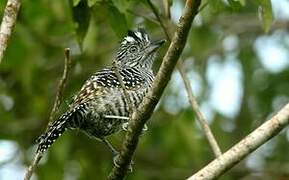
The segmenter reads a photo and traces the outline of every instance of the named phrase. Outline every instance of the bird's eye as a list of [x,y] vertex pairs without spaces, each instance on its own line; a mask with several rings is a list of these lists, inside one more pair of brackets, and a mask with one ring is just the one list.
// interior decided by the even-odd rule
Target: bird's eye
[[135,53],[137,51],[137,47],[136,46],[132,46],[129,50],[130,53]]

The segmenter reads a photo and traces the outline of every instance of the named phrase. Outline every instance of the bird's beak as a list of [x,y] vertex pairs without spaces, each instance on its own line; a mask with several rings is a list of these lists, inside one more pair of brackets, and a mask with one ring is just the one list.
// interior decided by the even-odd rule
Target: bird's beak
[[157,50],[162,44],[166,42],[166,40],[164,39],[160,40],[158,40],[151,43],[148,48],[148,51],[151,53]]

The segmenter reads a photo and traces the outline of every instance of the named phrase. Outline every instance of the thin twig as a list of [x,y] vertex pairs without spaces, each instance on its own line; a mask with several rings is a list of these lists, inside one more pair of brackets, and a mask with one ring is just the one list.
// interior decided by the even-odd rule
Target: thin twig
[[30,180],[31,176],[32,178],[33,173],[35,170],[37,166],[43,155],[43,154],[39,152],[40,153],[38,153],[35,155],[32,163],[28,168],[25,175],[24,180]]
[[159,13],[158,12],[157,8],[155,7],[153,3],[149,0],[147,0],[147,2],[155,16],[156,16],[156,18],[164,31],[165,34],[168,40],[171,41],[171,38],[169,32],[167,31],[165,26]]
[[171,2],[168,0],[163,0],[164,10],[165,17],[169,18],[170,19],[171,18],[171,14],[170,7],[172,2]]
[[[63,94],[67,83],[69,74],[71,70],[71,65],[70,50],[69,48],[65,48],[64,52],[65,58],[65,62],[63,74],[58,84],[58,87],[55,99],[52,110],[51,110],[49,118],[49,122],[51,122],[53,120],[57,110],[59,107],[63,98]],[[43,155],[43,153],[39,152],[35,154],[34,159],[32,163],[28,168],[24,177],[24,180],[30,180],[31,177],[38,164],[41,159]],[[48,129],[48,124],[47,127]]]
[[50,113],[49,120],[49,122],[51,122],[53,121],[56,114],[57,109],[59,109],[59,107],[63,99],[63,96],[64,92],[68,79],[69,74],[71,70],[72,60],[71,62],[70,54],[70,50],[69,48],[65,48],[64,50],[65,60],[64,68],[62,76],[60,80],[59,81],[56,96],[54,102],[53,107]]
[[[127,120],[129,123],[129,119],[130,121],[132,115],[135,110],[135,108],[132,103],[130,98],[128,97],[130,97],[127,91],[127,89],[124,84],[123,79],[119,71],[119,69],[118,65],[116,61],[114,61],[113,64],[113,69],[116,75],[121,87],[122,88],[125,100],[127,102],[129,115],[128,116],[128,120]],[[127,130],[127,128],[122,128],[125,129]],[[115,162],[118,163],[118,161]]]
[[130,98],[129,97],[129,93],[128,95],[127,88],[126,89],[125,85],[123,81],[123,79],[119,71],[119,69],[118,65],[116,61],[114,61],[113,66],[114,64],[114,68],[113,69],[115,73],[120,84],[123,91],[125,100],[127,103],[129,110],[128,108],[129,113],[129,117],[131,117],[132,113],[133,115],[134,108]]
[[12,33],[14,27],[16,23],[17,16],[21,5],[21,0],[8,0],[5,8],[3,17],[2,22],[0,28],[0,64],[4,56],[5,51],[8,45],[8,42]]
[[[182,66],[181,61],[179,61],[177,65],[177,67],[181,75],[184,82],[187,94],[191,105],[194,112],[196,113],[197,119],[201,126],[212,149],[215,156],[217,157],[221,155],[222,153],[218,144],[209,126],[209,125],[201,112],[200,108],[195,97],[194,97],[192,89],[190,85],[190,83],[185,71]],[[157,10],[157,9],[150,0],[147,0],[148,3],[153,12],[160,24],[162,28],[165,33],[168,40],[171,41],[171,36],[167,28],[163,22],[161,17]],[[170,17],[165,17],[168,18]]]
[[202,128],[211,147],[213,151],[215,156],[218,157],[222,155],[222,153],[218,144],[204,116],[201,111],[196,99],[193,94],[192,88],[191,87],[190,82],[183,67],[181,63],[181,61],[180,60],[177,66],[180,73],[184,82],[188,97],[192,108],[196,114],[197,119]]
[[207,180],[216,179],[226,172],[252,152],[270,139],[275,136],[283,130],[289,123],[289,103],[279,111],[276,115],[269,120],[264,123],[258,128],[256,129],[246,137],[237,144],[230,149],[221,156],[217,158],[199,171],[189,178],[189,180]]
[[199,9],[199,13],[206,8],[204,7],[207,7],[208,3],[209,5],[208,1],[204,3]]
[[156,20],[152,18],[147,16],[148,15],[141,14],[140,12],[136,12],[132,10],[128,9],[130,10],[127,10],[127,12],[132,14],[133,15],[141,17],[156,24],[158,24],[160,23]]
[[122,145],[122,149],[119,156],[117,160],[119,166],[114,166],[108,178],[115,180],[123,179],[126,174],[133,155],[138,143],[139,137],[145,124],[151,116],[164,90],[170,79],[172,73],[182,52],[186,42],[193,19],[198,11],[201,0],[187,0],[186,3],[183,14],[180,19],[178,27],[169,48],[164,56],[163,61],[154,81],[152,87],[137,110],[133,112],[132,118],[129,123],[128,131],[127,131],[125,139]]

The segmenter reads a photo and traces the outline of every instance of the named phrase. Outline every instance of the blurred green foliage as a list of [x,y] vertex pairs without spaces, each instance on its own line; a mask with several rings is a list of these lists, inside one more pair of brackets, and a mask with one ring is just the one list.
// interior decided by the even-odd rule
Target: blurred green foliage
[[[73,94],[77,92],[83,83],[93,72],[111,63],[121,38],[125,35],[126,31],[140,26],[145,27],[154,40],[165,37],[161,27],[148,19],[154,17],[145,1],[121,0],[70,0],[55,1],[45,0],[31,1],[23,0],[16,27],[0,69],[0,139],[16,142],[18,148],[14,157],[20,157],[20,163],[27,166],[30,162],[35,149],[34,139],[45,129],[56,91],[57,82],[62,73],[64,60],[63,49],[69,46],[72,50],[73,70],[65,95],[66,102],[63,102],[58,114],[64,111]],[[209,106],[208,118],[215,136],[223,151],[229,148],[279,110],[289,100],[289,73],[288,66],[277,72],[270,71],[262,62],[254,44],[259,37],[272,37],[277,33],[283,34],[279,44],[289,49],[288,33],[282,24],[288,24],[288,20],[276,19],[274,25],[270,26],[272,22],[272,8],[269,0],[255,2],[243,0],[216,1],[209,0],[203,2],[204,7],[194,22],[183,57],[193,87],[200,90],[196,93],[199,103],[204,107]],[[149,122],[149,130],[141,139],[134,160],[134,172],[130,174],[127,179],[183,179],[191,175],[214,158],[213,153],[195,119],[194,113],[187,102],[185,89],[176,71],[157,109]],[[40,164],[36,174],[37,179],[45,180],[58,179],[105,179],[112,167],[111,154],[102,144],[76,131],[71,131],[62,136],[52,147]],[[271,142],[225,174],[221,179],[289,179],[288,136],[285,131]],[[207,77],[210,64],[215,62],[221,66],[233,58],[241,73],[241,99],[237,103],[238,111],[232,116],[226,115],[210,102],[210,97],[213,92],[212,84]],[[171,10],[174,18],[180,14],[183,1],[173,0]],[[125,133],[121,132],[110,138],[119,149]],[[238,40],[236,47],[230,44],[226,46],[226,41],[233,37]],[[153,1],[162,13],[164,10],[162,1]],[[0,1],[0,14],[2,14],[6,2]],[[168,44],[159,53],[163,57]],[[161,56],[156,63],[156,71],[161,61]],[[9,161],[0,165],[1,170]],[[230,88],[229,84],[223,90]],[[197,77],[198,82],[192,81]]]

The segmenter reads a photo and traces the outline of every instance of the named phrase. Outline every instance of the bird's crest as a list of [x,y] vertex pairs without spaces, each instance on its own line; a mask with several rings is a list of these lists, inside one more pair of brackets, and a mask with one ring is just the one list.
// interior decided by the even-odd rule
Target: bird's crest
[[132,43],[141,42],[139,43],[149,42],[150,40],[149,36],[148,35],[143,28],[139,28],[135,31],[128,30],[127,37],[126,35],[121,43],[122,44]]

